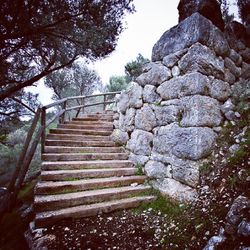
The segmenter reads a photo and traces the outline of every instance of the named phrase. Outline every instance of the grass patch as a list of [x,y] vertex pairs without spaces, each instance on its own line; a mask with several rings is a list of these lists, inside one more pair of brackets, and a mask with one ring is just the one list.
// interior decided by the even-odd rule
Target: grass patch
[[34,188],[37,182],[37,180],[34,180],[29,183],[25,184],[21,189],[18,194],[18,200],[21,200],[24,204],[25,202],[27,203],[31,203],[33,202],[34,192]]
[[208,162],[203,163],[199,168],[199,171],[201,175],[205,175],[210,173],[212,169],[211,163],[210,165]]
[[159,107],[162,106],[160,100],[159,102],[155,102],[154,105]]
[[229,184],[231,188],[231,189],[235,189],[235,188],[237,184],[237,176],[235,175],[231,176],[229,178]]
[[157,190],[151,189],[151,190],[143,192],[143,195],[148,196],[156,196],[156,199],[153,201],[149,203],[142,204],[142,205],[135,209],[135,211],[140,212],[141,212],[150,208],[155,212],[160,212],[167,215],[171,217],[176,217],[180,215],[184,210],[187,207],[184,205],[180,206],[180,204],[174,201],[173,201],[166,197],[162,196],[160,192]]
[[53,194],[57,195],[55,194],[63,194],[74,193],[83,191],[87,191],[85,190],[75,190],[63,189],[63,190],[51,193],[50,192],[51,196]]
[[76,181],[86,179],[92,179],[90,178],[81,178],[67,177],[69,178],[65,178],[61,181]]
[[246,141],[242,142],[241,141],[240,147],[228,160],[228,165],[231,166],[235,166],[240,164],[246,161],[248,161],[248,159],[250,155],[250,133],[248,132],[246,136]]
[[135,168],[136,166],[136,170],[135,175],[141,176],[144,175],[143,169],[142,165],[138,164],[136,164]]

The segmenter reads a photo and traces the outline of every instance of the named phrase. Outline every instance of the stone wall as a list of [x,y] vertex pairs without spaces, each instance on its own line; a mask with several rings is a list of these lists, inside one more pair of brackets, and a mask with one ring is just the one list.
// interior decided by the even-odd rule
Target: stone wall
[[152,185],[163,193],[180,201],[193,201],[197,195],[196,189],[199,184],[199,167],[209,156],[215,144],[222,125],[228,120],[236,119],[239,114],[234,111],[234,105],[230,98],[232,88],[244,78],[249,79],[249,62],[250,56],[249,49],[239,40],[232,35],[225,34],[209,20],[196,12],[162,35],[159,41],[153,46],[152,61],[144,66],[144,71],[135,81],[130,83],[129,87],[117,97],[117,106],[118,114],[114,124],[116,128],[112,136],[117,143],[125,145],[130,152],[130,159],[136,164],[143,165],[145,174],[151,179]]

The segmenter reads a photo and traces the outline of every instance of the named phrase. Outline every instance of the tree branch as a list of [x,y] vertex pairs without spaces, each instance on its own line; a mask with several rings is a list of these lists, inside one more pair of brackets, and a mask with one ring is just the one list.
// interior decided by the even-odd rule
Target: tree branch
[[0,40],[3,40],[16,39],[32,35],[34,34],[43,33],[43,31],[51,28],[54,27],[59,24],[70,20],[84,14],[85,11],[82,11],[74,15],[72,15],[66,16],[58,20],[53,23],[48,24],[43,26],[31,27],[31,29],[25,32],[20,32],[9,34],[0,35]]
[[36,112],[31,108],[20,100],[14,97],[11,97],[11,99],[12,99],[20,104],[29,110],[33,113],[35,114]]
[[77,56],[74,56],[73,58],[66,63],[51,69],[46,69],[39,74],[28,80],[17,85],[10,87],[2,92],[1,94],[0,92],[0,101],[1,101],[8,97],[14,93],[20,90],[25,87],[30,86],[34,83],[36,82],[45,76],[46,76],[53,72],[54,71],[58,70],[70,65],[71,64],[75,61]]

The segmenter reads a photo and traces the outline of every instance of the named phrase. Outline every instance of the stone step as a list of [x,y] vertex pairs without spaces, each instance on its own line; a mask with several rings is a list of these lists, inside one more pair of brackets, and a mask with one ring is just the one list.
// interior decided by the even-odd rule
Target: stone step
[[112,187],[119,187],[133,184],[134,183],[141,184],[145,182],[146,176],[128,176],[124,177],[119,177],[99,178],[82,180],[74,181],[59,181],[55,182],[51,181],[45,182],[40,182],[36,185],[35,194],[45,194],[60,193],[81,191],[95,189],[99,188],[97,189]]
[[76,119],[89,118],[104,119],[111,119],[113,118],[113,114],[85,114],[87,115],[83,115],[81,116],[76,118]]
[[57,128],[55,129],[50,129],[50,133],[55,134],[62,134],[79,135],[94,135],[107,136],[111,135],[112,132],[110,131],[93,130],[77,129],[76,129]]
[[149,186],[140,185],[135,187],[129,186],[124,187],[108,188],[95,190],[78,192],[62,194],[50,195],[36,195],[34,198],[34,209],[38,212],[42,211],[46,211],[63,208],[89,204],[118,199],[126,198],[132,195],[137,195],[143,192],[151,189],[151,187]]
[[44,181],[50,181],[69,180],[75,180],[83,178],[96,178],[120,176],[125,176],[134,175],[137,169],[133,168],[110,168],[108,169],[92,169],[62,170],[56,170],[42,171],[41,174],[41,180]]
[[121,147],[75,147],[57,146],[45,146],[45,153],[123,153],[126,151]]
[[42,154],[42,160],[45,161],[74,161],[93,160],[127,160],[128,158],[128,154],[126,153],[58,153],[60,154],[52,153],[48,153],[46,154]]
[[62,140],[52,139],[46,139],[45,144],[47,146],[59,146],[82,147],[114,147],[115,145],[116,144],[112,141],[82,141],[68,140],[70,139],[66,140],[60,139]]
[[60,220],[70,218],[79,218],[93,216],[103,213],[109,213],[118,210],[133,208],[140,206],[143,203],[148,203],[154,200],[156,198],[153,196],[144,196],[138,197],[128,198],[117,200],[88,205],[84,205],[67,208],[61,209],[60,210],[44,212],[36,214],[35,221],[35,225],[37,228],[41,227],[45,227],[53,224]]
[[64,124],[79,125],[85,125],[92,126],[90,125],[97,126],[113,126],[113,122],[107,121],[88,121],[76,120],[72,120],[70,121],[65,121]]
[[96,130],[100,131],[98,130],[105,131],[113,131],[113,126],[112,124],[108,125],[104,125],[100,126],[99,124],[97,125],[86,125],[76,124],[72,124],[68,123],[70,124],[58,124],[57,126],[58,128],[71,129],[77,129],[92,130]]
[[106,169],[115,168],[132,168],[134,164],[130,161],[126,160],[111,160],[107,161],[71,161],[51,162],[42,162],[41,170],[65,170],[84,169],[98,169],[108,168]]
[[49,139],[66,140],[83,141],[111,141],[110,136],[105,136],[87,135],[81,135],[63,134],[48,134],[46,138]]
[[74,118],[71,120],[76,121],[104,121],[111,122],[113,121],[113,117],[103,117],[99,116],[101,117],[84,117]]

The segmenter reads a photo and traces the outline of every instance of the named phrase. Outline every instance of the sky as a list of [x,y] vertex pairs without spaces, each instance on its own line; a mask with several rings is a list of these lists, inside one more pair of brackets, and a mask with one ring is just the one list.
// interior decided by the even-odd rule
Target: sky
[[134,3],[136,10],[135,14],[130,14],[125,16],[126,26],[126,30],[121,34],[115,51],[107,58],[96,63],[95,63],[94,67],[101,77],[104,83],[108,83],[110,75],[124,75],[124,67],[126,63],[136,58],[140,52],[145,57],[150,59],[153,46],[159,39],[164,32],[178,23],[178,14],[177,7],[179,0],[135,0]]
[[[136,12],[132,14],[127,14],[124,19],[126,29],[120,34],[116,49],[106,58],[91,64],[89,66],[97,71],[105,85],[109,82],[109,77],[113,75],[124,75],[124,67],[126,63],[132,60],[135,60],[139,53],[145,57],[151,59],[151,55],[153,46],[159,39],[163,33],[172,27],[178,24],[178,13],[177,6],[180,0],[134,0]],[[36,87],[29,87],[28,90],[34,93],[39,93],[39,98],[43,105],[45,105],[52,102],[51,98],[53,93],[50,89],[44,86],[43,81],[40,81]],[[232,12],[235,12],[235,6],[232,6]],[[236,0],[229,0],[232,3]]]

